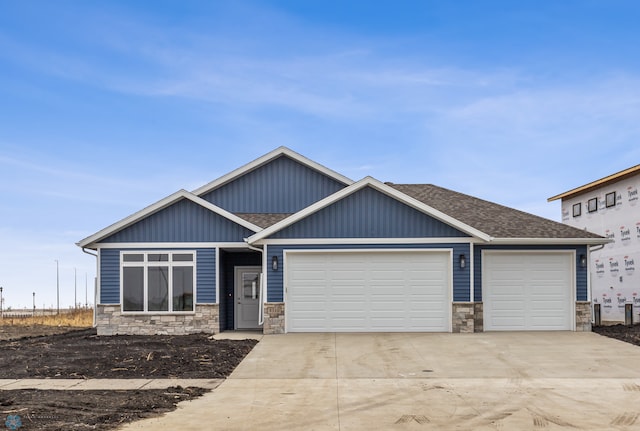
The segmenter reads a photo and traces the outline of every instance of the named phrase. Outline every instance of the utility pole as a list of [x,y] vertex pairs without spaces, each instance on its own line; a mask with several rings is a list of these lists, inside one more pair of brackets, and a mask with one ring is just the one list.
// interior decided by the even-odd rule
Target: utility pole
[[77,271],[75,267],[74,268],[74,309],[78,308],[77,307]]
[[87,294],[88,290],[87,285],[88,287],[88,276],[86,272],[85,275],[85,308],[89,309],[88,308],[88,296]]
[[35,301],[35,292],[33,292],[33,316],[35,317],[36,308]]
[[0,318],[3,318],[3,299],[2,297],[3,287],[0,286]]
[[56,264],[56,270],[57,282],[56,286],[57,290],[57,313],[59,316],[60,311],[59,302],[59,264],[58,260],[55,260]]

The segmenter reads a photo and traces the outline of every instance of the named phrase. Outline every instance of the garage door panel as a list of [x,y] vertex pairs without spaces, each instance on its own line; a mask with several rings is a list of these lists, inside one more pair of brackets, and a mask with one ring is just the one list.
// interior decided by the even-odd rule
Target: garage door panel
[[[288,331],[310,332],[417,331],[450,331],[450,254],[446,252],[314,252],[310,253],[287,253],[285,274],[287,286],[286,309]],[[305,315],[308,310],[313,310],[313,319]]]
[[484,262],[483,294],[485,329],[490,330],[568,330],[572,328],[573,302],[572,253],[516,253],[511,254],[499,253],[486,253],[483,258]]

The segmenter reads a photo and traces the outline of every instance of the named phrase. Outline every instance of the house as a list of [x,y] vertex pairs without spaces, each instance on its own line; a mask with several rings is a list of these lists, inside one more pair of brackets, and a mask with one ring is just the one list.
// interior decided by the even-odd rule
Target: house
[[383,332],[404,331],[467,332],[519,330],[591,330],[591,313],[587,267],[584,263],[590,247],[608,241],[599,235],[429,184],[387,184],[368,176],[356,182],[283,146],[191,192],[181,190],[77,243],[80,247],[97,251],[98,281],[96,316],[98,334],[144,334],[210,332],[241,329],[260,329],[266,334],[289,332]]
[[600,234],[611,240],[609,244],[592,248],[589,253],[590,271],[592,275],[591,286],[593,293],[593,304],[599,304],[601,321],[605,324],[625,322],[625,306],[632,304],[635,309],[634,318],[637,322],[640,303],[640,274],[635,272],[636,262],[640,263],[640,207],[639,203],[640,173],[640,164],[549,198],[548,201],[561,200],[562,214],[562,221],[568,225]]

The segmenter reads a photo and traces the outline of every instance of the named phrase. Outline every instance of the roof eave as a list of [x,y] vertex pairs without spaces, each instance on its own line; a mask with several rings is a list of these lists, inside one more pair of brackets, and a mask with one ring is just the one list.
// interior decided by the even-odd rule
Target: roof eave
[[495,238],[489,243],[493,245],[595,245],[604,245],[613,242],[612,240],[605,238]]
[[279,157],[284,155],[292,159],[340,182],[347,186],[353,184],[353,180],[334,171],[286,147],[282,146],[241,167],[236,169],[209,183],[191,192],[195,195],[200,196],[210,192],[217,188],[238,178]]
[[571,198],[580,194],[585,193],[597,188],[602,187],[608,184],[622,180],[638,173],[640,173],[640,164],[608,176],[560,194],[551,197],[546,200],[549,202],[561,199]]
[[229,220],[254,232],[260,232],[262,228],[243,219],[183,189],[182,189],[139,211],[119,221],[76,243],[77,246],[95,250],[99,242],[105,238],[118,232],[153,214],[170,206],[181,199],[187,199]]
[[402,202],[409,206],[430,216],[463,232],[471,236],[486,242],[490,242],[493,238],[489,235],[461,222],[460,221],[425,204],[379,181],[369,176],[321,200],[250,237],[246,239],[249,244],[253,244],[279,231],[328,206],[346,197],[367,186],[371,186],[377,190]]

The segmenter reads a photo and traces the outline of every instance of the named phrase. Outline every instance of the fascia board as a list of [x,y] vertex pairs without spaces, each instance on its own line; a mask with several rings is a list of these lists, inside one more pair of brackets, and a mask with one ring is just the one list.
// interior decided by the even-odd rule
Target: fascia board
[[366,178],[365,178],[311,205],[267,228],[246,239],[249,244],[253,244],[254,242],[269,236],[302,219],[351,194],[364,187]]
[[491,241],[491,245],[602,245],[612,243],[613,240],[605,238],[496,238]]
[[442,212],[383,183],[373,178],[367,177],[371,179],[371,185],[381,192],[386,194],[438,220],[474,237],[481,239],[488,242],[492,241],[493,237]]
[[276,158],[280,156],[285,155],[297,161],[302,164],[307,166],[348,186],[354,183],[354,181],[332,170],[297,153],[286,147],[282,146],[241,167],[236,169],[209,183],[191,192],[196,196],[200,196],[211,191],[248,173]]
[[457,220],[439,211],[388,186],[372,177],[368,176],[346,188],[339,191],[323,199],[250,237],[246,240],[250,244],[263,239],[308,216],[346,197],[367,186],[371,186],[379,191],[392,197],[420,211],[483,241],[491,241],[492,237]]
[[182,199],[187,199],[199,205],[252,231],[257,232],[261,230],[261,228],[217,206],[182,189],[145,208],[94,234],[84,239],[76,244],[80,247],[85,248],[149,216],[169,206]]
[[593,190],[598,188],[603,187],[615,182],[620,181],[630,176],[640,174],[640,164],[608,176],[581,186],[551,197],[546,200],[549,202],[560,199],[567,199]]
[[215,205],[191,193],[187,192],[187,193],[184,197],[201,206],[205,208],[246,228],[255,232],[258,232],[262,230],[262,228],[247,221],[239,217],[234,214],[227,211],[222,208]]
[[86,247],[114,233],[123,229],[148,216],[169,206],[178,200],[183,198],[188,192],[183,189],[174,193],[119,221],[76,243],[79,247]]

